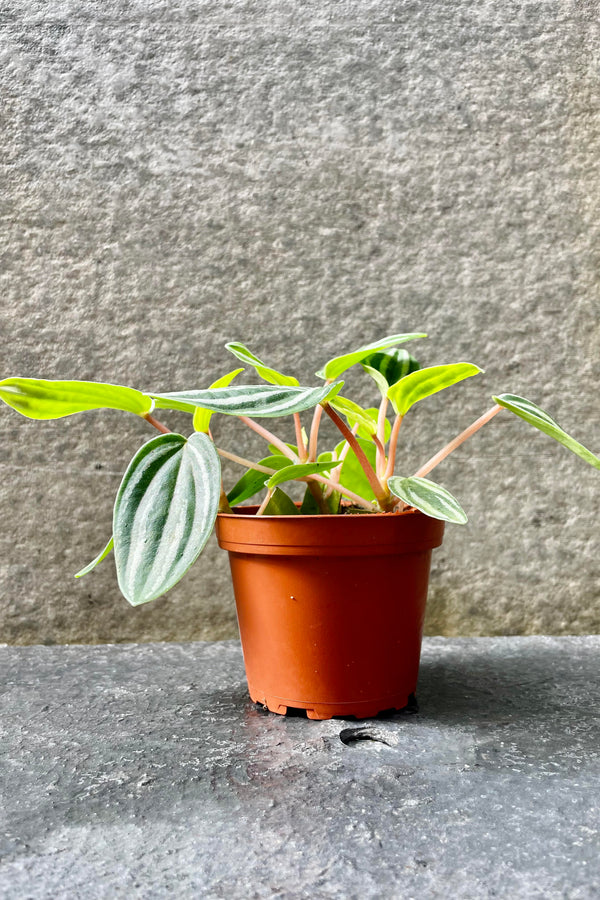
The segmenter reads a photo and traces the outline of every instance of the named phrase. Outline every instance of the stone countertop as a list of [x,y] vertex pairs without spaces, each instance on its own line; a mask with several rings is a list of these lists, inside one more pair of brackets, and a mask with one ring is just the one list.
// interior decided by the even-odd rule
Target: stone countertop
[[369,721],[318,721],[269,714],[254,706],[246,695],[241,651],[238,642],[1,648],[2,690],[0,717],[3,792],[0,840],[0,896],[9,900],[48,898],[345,898],[590,898],[600,896],[600,637],[426,638],[418,695],[420,711]]

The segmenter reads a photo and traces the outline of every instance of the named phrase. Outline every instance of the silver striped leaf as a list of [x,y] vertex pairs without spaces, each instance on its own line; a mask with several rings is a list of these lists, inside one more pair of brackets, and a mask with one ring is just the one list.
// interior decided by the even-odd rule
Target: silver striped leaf
[[220,461],[213,443],[206,434],[197,431],[187,439],[178,433],[163,434],[146,443],[133,458],[120,485],[114,508],[113,527],[115,557],[119,586],[127,601],[134,606],[158,598],[178,582],[200,554],[212,531],[218,510],[220,494]]
[[531,401],[519,396],[505,393],[492,398],[496,403],[512,412],[545,434],[549,436],[594,467],[600,470],[600,458],[593,453],[573,438],[546,412]]
[[404,478],[396,475],[388,479],[388,486],[392,493],[409,505],[419,510],[428,516],[457,524],[465,524],[468,520],[466,514],[458,502],[449,491],[437,484],[425,478],[415,476]]
[[336,395],[343,385],[343,381],[332,385],[327,385],[316,388],[267,385],[244,385],[215,389],[208,389],[156,394],[151,394],[158,408],[175,409],[193,413],[197,407],[228,415],[273,418],[287,415],[314,407]]

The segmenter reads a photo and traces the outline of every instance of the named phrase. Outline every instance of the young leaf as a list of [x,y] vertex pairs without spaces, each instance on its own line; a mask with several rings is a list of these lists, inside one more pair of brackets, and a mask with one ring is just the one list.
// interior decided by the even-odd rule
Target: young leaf
[[[197,407],[194,412],[193,423],[194,430],[201,432],[208,433],[211,418],[213,414],[209,411]],[[245,369],[239,368],[230,372],[218,379],[210,385],[210,389],[226,387],[231,383],[236,376]]]
[[431,517],[458,524],[466,524],[467,516],[455,498],[443,487],[425,478],[414,476],[406,478],[395,476],[388,478],[388,487],[393,494],[411,506]]
[[374,416],[354,402],[338,395],[335,399],[329,401],[331,406],[346,417],[350,426],[353,427],[357,424],[359,425],[367,437],[369,437],[377,432],[377,409]]
[[153,403],[151,397],[129,387],[95,382],[48,380],[21,378],[8,378],[0,382],[0,399],[26,417],[41,420],[56,419],[92,409],[107,408],[126,411],[143,416],[152,411]]
[[387,395],[391,401],[396,413],[402,416],[417,402],[482,371],[478,366],[467,363],[452,364],[430,367],[418,370],[406,376],[389,388]]
[[316,462],[299,464],[295,464],[285,467],[270,477],[266,484],[269,490],[284,482],[306,477],[313,474],[327,473],[335,464],[329,460],[325,462]]
[[337,378],[346,370],[375,352],[409,341],[427,337],[425,333],[407,333],[388,336],[379,341],[366,345],[350,353],[336,357],[328,361],[322,369],[316,373],[318,377],[331,381]]
[[367,357],[361,364],[362,368],[373,377],[377,384],[383,397],[386,397],[389,387],[396,383],[402,378],[420,368],[418,361],[402,347],[378,352]]
[[155,399],[157,408],[175,409],[193,413],[197,407],[234,416],[267,417],[278,417],[309,409],[330,399],[337,394],[343,385],[343,381],[318,388],[260,385],[236,386],[224,388],[157,394],[150,395]]
[[196,432],[187,441],[182,435],[171,433],[158,436],[141,447],[130,464],[120,485],[114,508],[113,529],[116,566],[119,585],[129,604],[138,605],[153,600],[167,591],[182,577],[199,555],[212,531],[219,505],[220,489],[220,462],[215,447],[207,435]]
[[284,491],[276,487],[262,515],[299,515],[298,508],[289,496]]
[[[252,497],[262,489],[270,476],[265,473],[251,469],[249,469],[239,480],[227,495],[227,500],[232,507],[240,504]],[[259,464],[272,469],[277,470],[292,465],[292,461],[288,458],[279,454],[260,459]]]
[[231,342],[224,345],[230,352],[244,363],[251,366],[256,370],[258,375],[271,384],[289,386],[299,386],[298,380],[292,376],[286,376],[274,369],[267,366],[247,348],[242,344],[238,342]]
[[104,549],[86,566],[75,574],[74,578],[80,578],[92,571],[98,564],[106,558],[113,548],[114,540],[112,536],[111,537]]
[[493,397],[494,401],[501,406],[509,410],[561,444],[594,467],[600,470],[600,458],[586,448],[565,432],[551,416],[535,404],[525,398],[510,394],[503,394]]

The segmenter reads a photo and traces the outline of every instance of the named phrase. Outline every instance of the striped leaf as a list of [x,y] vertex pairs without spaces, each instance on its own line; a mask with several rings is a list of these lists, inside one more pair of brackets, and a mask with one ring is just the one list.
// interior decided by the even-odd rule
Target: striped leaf
[[187,440],[182,435],[170,433],[161,435],[146,443],[133,458],[120,485],[115,504],[113,523],[114,547],[118,581],[122,592],[129,603],[135,606],[157,598],[177,583],[197,558],[211,534],[218,510],[220,493],[220,463],[215,447],[207,435],[197,432]]
[[271,384],[291,386],[299,386],[298,380],[292,376],[285,375],[272,368],[267,366],[246,347],[242,344],[238,342],[231,342],[224,345],[230,352],[244,363],[251,366],[256,370],[258,375]]
[[318,462],[295,464],[285,467],[270,477],[267,483],[267,487],[271,489],[284,482],[307,477],[313,474],[319,474],[328,472],[336,464],[330,461]]
[[[232,507],[240,504],[251,498],[262,489],[269,478],[269,474],[251,469],[244,474],[227,495],[228,502]],[[276,470],[292,465],[292,461],[288,458],[280,454],[276,454],[259,460],[260,465]]]
[[391,492],[409,505],[434,518],[458,524],[466,524],[467,516],[457,500],[443,487],[425,478],[414,476],[406,478],[395,476],[388,478],[388,486]]
[[106,558],[113,548],[114,540],[112,536],[111,537],[107,544],[101,552],[91,562],[78,572],[76,573],[74,577],[78,578],[82,577],[90,572],[102,561]]
[[175,409],[193,413],[197,407],[234,416],[269,417],[279,417],[308,409],[326,401],[337,394],[344,382],[316,388],[262,385],[236,386],[224,388],[155,394],[150,395],[155,399],[157,408]]
[[590,451],[564,431],[550,415],[535,404],[525,398],[510,394],[502,394],[493,398],[496,403],[512,412],[545,434],[551,437],[594,467],[600,470],[600,458]]
[[396,383],[402,378],[419,369],[420,365],[416,359],[403,348],[397,348],[376,353],[369,356],[361,363],[363,369],[374,378],[383,397],[386,397],[389,387]]
[[478,373],[482,372],[481,368],[469,363],[452,364],[423,368],[408,375],[390,387],[387,394],[397,414],[403,416],[417,402]]
[[31,379],[27,378],[8,378],[0,382],[0,399],[26,417],[41,420],[57,419],[88,410],[107,408],[126,411],[143,416],[152,411],[153,403],[151,397],[131,388],[117,385],[94,382]]
[[377,351],[386,349],[393,346],[413,340],[428,337],[423,333],[410,333],[387,336],[383,339],[361,347],[357,350],[347,354],[336,357],[328,361],[320,371],[316,373],[318,377],[331,381],[337,378],[345,371],[349,368]]
[[[194,431],[208,433],[211,419],[213,413],[204,409],[196,408],[194,413],[193,422]],[[234,378],[245,369],[239,368],[230,372],[218,379],[210,385],[211,389],[226,387],[234,380]]]

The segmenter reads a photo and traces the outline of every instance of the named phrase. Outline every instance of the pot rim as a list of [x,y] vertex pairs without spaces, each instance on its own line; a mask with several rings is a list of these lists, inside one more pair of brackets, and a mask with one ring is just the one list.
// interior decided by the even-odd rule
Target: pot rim
[[244,513],[218,513],[216,525],[217,540],[221,548],[231,552],[255,555],[304,556],[341,556],[364,555],[392,556],[429,550],[441,545],[445,523],[413,508],[396,513],[377,513],[362,515],[318,515],[256,516],[251,514],[259,507],[240,507]]

